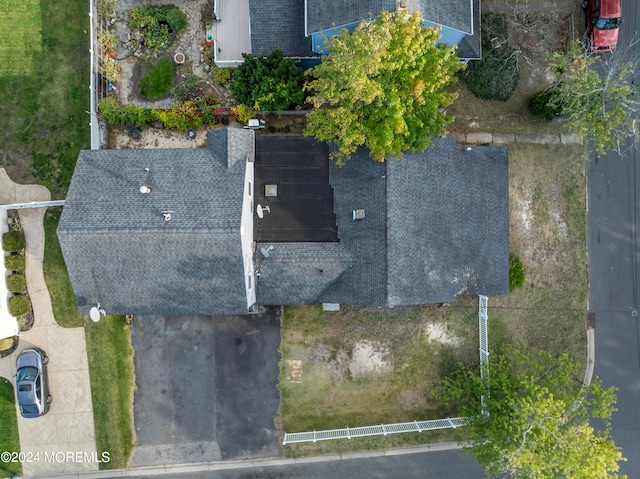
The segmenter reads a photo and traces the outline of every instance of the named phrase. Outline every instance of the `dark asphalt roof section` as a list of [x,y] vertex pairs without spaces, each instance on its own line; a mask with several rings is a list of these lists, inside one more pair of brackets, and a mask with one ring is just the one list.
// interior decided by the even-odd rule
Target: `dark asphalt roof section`
[[[257,288],[257,303],[263,305],[298,304],[308,304],[317,303],[325,290],[337,280],[351,265],[353,261],[351,253],[346,249],[345,245],[335,242],[328,243],[258,243],[255,256],[255,263],[258,267],[260,275],[256,280]],[[269,249],[269,255],[266,259],[260,252],[262,248]]]
[[396,10],[396,0],[333,0],[328,2],[323,0],[306,0],[306,23],[307,21],[306,32],[308,35],[324,30],[366,20],[370,20],[377,17],[383,10],[392,11]]
[[[61,247],[81,312],[85,315],[91,306],[98,302],[111,314],[202,314],[247,312],[240,235],[240,227],[246,155],[253,151],[253,133],[249,130],[217,130],[209,134],[210,145],[205,149],[94,150],[80,153],[58,229]],[[151,194],[142,194],[139,188],[144,185],[151,187]],[[171,220],[164,221],[163,212],[170,212]]]
[[463,59],[478,60],[482,58],[481,35],[481,7],[480,0],[473,0],[473,35],[466,35],[459,44],[457,53],[459,58]]
[[[353,254],[353,263],[321,297],[322,302],[349,304],[395,306],[447,302],[465,294],[508,294],[509,209],[508,200],[508,149],[501,147],[462,147],[450,139],[434,139],[434,147],[420,153],[405,154],[399,161],[393,159],[380,163],[369,160],[367,150],[361,149],[341,168],[332,165],[330,176],[336,195],[335,202],[340,242]],[[365,209],[365,219],[353,221],[352,209]]]
[[[353,255],[353,261],[351,265],[336,282],[329,287],[321,297],[322,302],[333,303],[371,305],[386,305],[387,247],[387,233],[386,210],[387,195],[386,186],[386,164],[372,161],[367,150],[360,148],[344,166],[338,167],[332,162],[330,170],[330,180],[335,192],[335,206],[340,243]],[[353,220],[353,209],[365,209],[365,219]]]
[[434,0],[405,0],[407,6],[410,12],[416,11],[420,12],[421,16],[424,20],[447,26],[468,34],[473,33],[473,26],[472,13],[475,6],[474,3],[480,0],[448,0],[444,1]]
[[[264,242],[329,242],[338,240],[336,221],[333,205],[334,194],[329,182],[328,146],[311,138],[299,136],[290,136],[264,135],[256,137],[256,151],[254,167],[255,186],[254,191],[255,203],[269,208],[263,218],[255,217],[254,240]],[[271,196],[267,196],[267,187],[271,190]]]
[[319,56],[312,51],[311,38],[305,36],[304,0],[258,0],[260,1],[249,1],[250,13],[251,40],[252,56],[267,56],[278,48],[285,57],[314,57]]
[[389,306],[454,301],[459,295],[474,294],[503,294],[509,292],[509,264],[508,151],[506,147],[473,146],[467,147],[460,146],[450,139],[435,138],[433,148],[421,153],[408,154],[399,160],[388,160],[387,177],[388,196],[387,201],[388,235],[387,242],[387,297]]

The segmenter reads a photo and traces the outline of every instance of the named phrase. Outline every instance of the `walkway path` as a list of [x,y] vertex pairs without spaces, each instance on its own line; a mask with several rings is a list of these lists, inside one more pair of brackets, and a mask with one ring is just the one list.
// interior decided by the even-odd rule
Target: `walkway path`
[[[48,375],[53,402],[48,415],[35,419],[23,419],[17,410],[21,452],[39,454],[39,461],[23,463],[23,476],[44,475],[98,470],[98,464],[94,462],[59,460],[62,456],[58,454],[54,461],[45,461],[45,452],[49,457],[53,453],[96,453],[95,433],[84,329],[80,328],[63,328],[57,325],[53,315],[50,297],[43,275],[44,237],[43,220],[46,208],[18,210],[25,234],[26,242],[25,256],[27,285],[34,312],[34,324],[31,330],[21,334],[18,350],[6,358],[0,359],[0,375],[14,381],[16,356],[23,350],[32,347],[42,348],[49,356]],[[0,168],[0,204],[50,200],[50,192],[40,185],[17,185],[9,178],[4,169]]]
[[562,133],[550,134],[511,134],[499,133],[471,132],[467,133],[454,131],[448,134],[447,136],[454,139],[459,143],[472,144],[479,144],[490,143],[496,145],[503,145],[523,143],[544,144],[578,145],[583,143],[581,139],[575,134]]

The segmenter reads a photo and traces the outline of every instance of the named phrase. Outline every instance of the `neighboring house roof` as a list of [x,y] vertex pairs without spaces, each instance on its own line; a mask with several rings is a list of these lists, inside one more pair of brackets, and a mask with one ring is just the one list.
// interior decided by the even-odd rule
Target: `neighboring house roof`
[[443,25],[460,31],[469,34],[474,33],[473,24],[473,15],[474,9],[479,11],[479,0],[448,0],[444,1],[432,0],[405,0],[403,2],[410,11],[419,11],[423,20]]
[[[250,31],[250,48],[246,47],[246,52],[256,56],[266,56],[278,48],[285,57],[319,60],[318,45],[324,44],[322,39],[336,33],[335,27],[348,26],[353,29],[358,22],[375,18],[384,10],[395,11],[399,4],[410,12],[418,11],[428,25],[439,24],[443,26],[443,41],[459,42],[458,56],[463,59],[480,59],[480,0],[361,0],[336,0],[329,2],[318,0],[243,0],[240,7],[227,8],[225,2],[218,9],[224,11],[212,30],[218,49],[216,60],[221,66],[236,66],[243,61],[239,52],[234,59],[229,56],[247,41],[246,36]],[[316,51],[312,42],[312,35],[316,36]],[[241,23],[246,24],[243,28],[236,27]],[[245,11],[248,7],[249,16]]]
[[324,0],[304,0],[305,6],[305,31],[307,35],[340,26],[362,21],[376,18],[383,10],[392,11],[396,10],[397,0],[335,0],[328,2]]
[[[80,310],[86,315],[91,306],[100,302],[110,314],[138,313],[191,314],[213,311],[220,313],[246,311],[247,306],[240,239],[240,225],[246,158],[253,155],[253,131],[239,129],[209,131],[209,147],[202,149],[95,150],[80,153],[58,229],[58,236]],[[141,186],[151,187],[151,194],[140,193]],[[169,221],[164,221],[163,212],[172,214]]]
[[260,0],[258,1],[250,1],[249,5],[250,13],[250,19],[245,20],[251,22],[251,54],[255,56],[267,56],[278,48],[286,57],[314,57],[318,55],[312,51],[311,38],[305,36],[304,5],[304,0]]
[[[84,151],[80,154],[57,232],[81,313],[100,301],[108,313],[207,314],[247,313],[247,293],[255,283],[257,305],[304,304],[319,302],[380,306],[395,306],[451,301],[463,294],[501,294],[509,292],[508,150],[503,147],[459,147],[452,139],[435,138],[433,148],[381,163],[372,161],[365,149],[359,149],[343,167],[322,167],[322,157],[328,162],[328,145],[300,136],[263,135],[255,143],[251,130],[221,129],[209,132],[206,149]],[[253,258],[243,266],[242,229],[253,231]],[[265,240],[268,227],[288,227],[289,234],[277,241]],[[252,219],[253,203],[269,201],[270,211]],[[265,185],[277,185],[278,196],[266,195]],[[352,211],[364,209],[365,218],[355,220]],[[150,195],[139,192],[142,185],[152,188]],[[249,214],[248,225],[239,221],[243,213]],[[162,213],[171,211],[171,221],[163,221]],[[326,205],[334,211],[327,216]]]

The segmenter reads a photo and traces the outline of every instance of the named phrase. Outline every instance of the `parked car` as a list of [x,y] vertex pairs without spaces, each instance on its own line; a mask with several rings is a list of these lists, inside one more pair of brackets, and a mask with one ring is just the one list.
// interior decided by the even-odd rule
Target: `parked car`
[[621,0],[584,0],[582,5],[586,12],[587,22],[586,40],[589,51],[593,52],[602,53],[610,52],[616,47],[618,40],[619,28],[621,21]]
[[16,364],[16,388],[19,408],[22,416],[26,418],[33,418],[43,416],[49,409],[53,397],[49,394],[46,367],[49,359],[44,352],[38,349],[26,349],[18,356]]

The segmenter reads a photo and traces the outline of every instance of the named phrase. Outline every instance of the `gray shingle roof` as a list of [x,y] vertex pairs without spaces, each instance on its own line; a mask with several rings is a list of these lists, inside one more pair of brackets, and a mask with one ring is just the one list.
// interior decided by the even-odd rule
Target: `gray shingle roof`
[[[239,313],[247,310],[240,236],[240,226],[245,167],[245,161],[233,161],[238,156],[245,158],[253,143],[251,130],[237,130],[227,136],[227,129],[209,133],[209,146],[205,149],[163,149],[82,151],[79,156],[58,229],[62,250],[81,311],[86,314],[91,305],[99,301],[109,313],[172,314]],[[151,194],[142,194],[139,188],[144,185],[151,187]],[[171,212],[171,221],[164,221],[162,212]]]
[[[406,154],[402,159],[378,163],[371,161],[362,149],[342,168],[332,167],[330,179],[335,192],[335,204],[340,242],[354,255],[353,265],[321,296],[320,301],[349,304],[394,306],[452,301],[462,294],[502,294],[508,292],[508,253],[509,243],[508,220],[508,149],[492,147],[477,147],[467,150],[448,139],[434,139],[434,147],[422,153]],[[352,220],[352,209],[365,209],[365,220]]]
[[405,155],[400,161],[388,161],[387,174],[388,264],[387,287],[387,299],[390,306],[451,301],[462,294],[508,294],[509,213],[508,196],[508,149],[492,147],[463,147],[448,139],[434,139],[434,148],[422,153]]
[[[296,304],[307,304],[316,303],[322,294],[353,262],[352,255],[346,250],[345,246],[338,243],[258,243],[254,260],[260,271],[260,277],[256,280],[257,288],[257,303],[263,305]],[[272,247],[267,259],[259,252],[262,247],[267,248]]]
[[[317,302],[393,306],[450,301],[463,294],[501,294],[509,292],[508,149],[495,147],[463,147],[448,139],[434,139],[434,147],[422,153],[406,154],[402,159],[376,163],[361,148],[343,168],[330,164],[328,181],[333,189],[338,242],[258,243],[254,257],[261,276],[256,279],[257,304],[301,304]],[[81,151],[58,229],[59,239],[80,309],[85,314],[98,301],[111,314],[211,314],[242,313],[247,311],[240,232],[246,158],[254,153],[254,133],[240,128],[209,131],[206,149]],[[353,209],[365,209],[365,219],[353,221]],[[273,246],[265,259],[259,248]],[[150,195],[139,192],[142,185],[152,188]],[[163,212],[171,212],[171,221],[163,221]]]
[[323,0],[306,0],[306,32],[308,35],[327,29],[375,18],[384,10],[391,11],[396,11],[396,0],[333,0],[328,2]]
[[474,5],[478,0],[448,0],[444,1],[438,0],[405,0],[405,3],[410,12],[416,11],[420,12],[422,19],[428,21],[447,26],[468,34],[473,33],[473,22],[472,18]]
[[260,0],[250,2],[251,40],[252,56],[266,56],[278,48],[285,57],[307,57],[318,56],[312,51],[311,38],[305,36],[304,0]]

